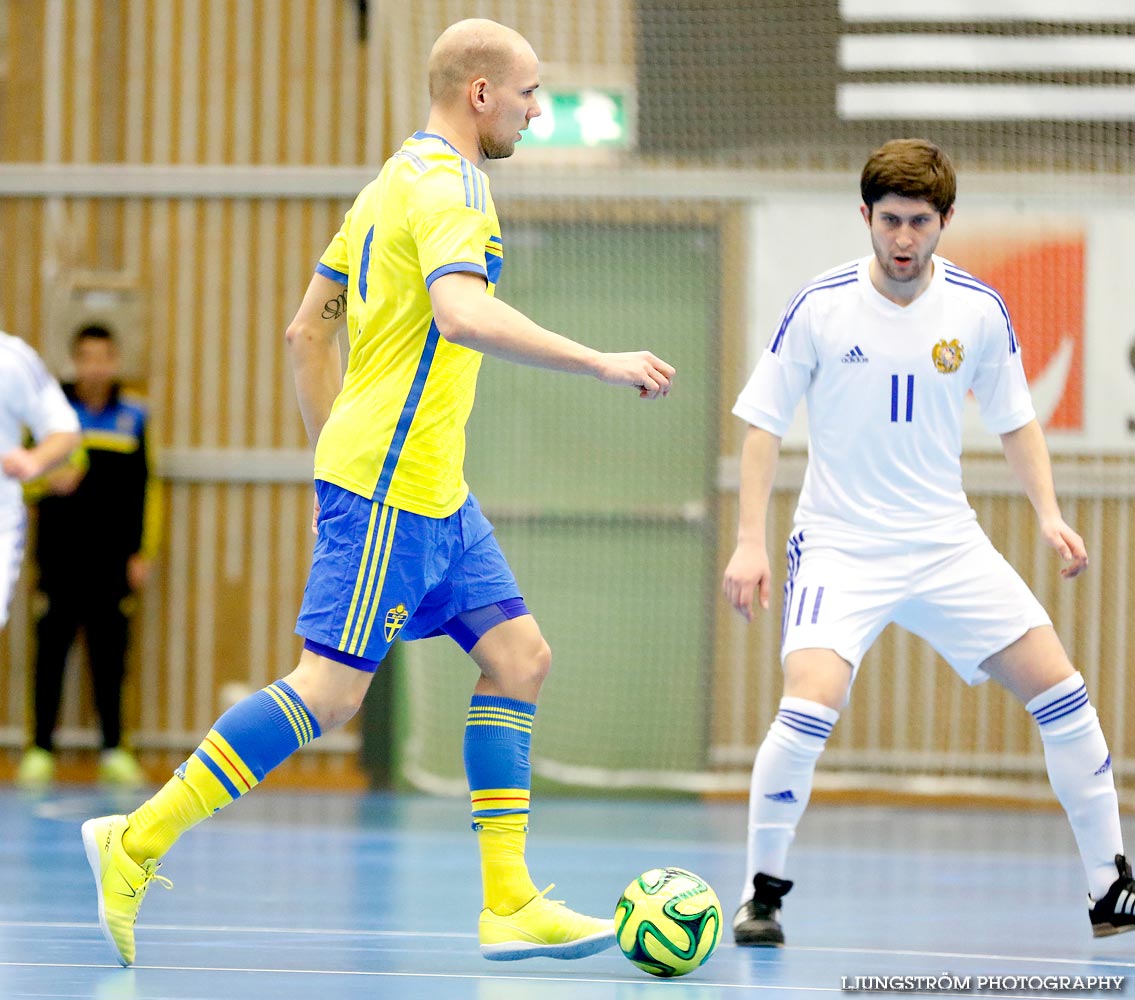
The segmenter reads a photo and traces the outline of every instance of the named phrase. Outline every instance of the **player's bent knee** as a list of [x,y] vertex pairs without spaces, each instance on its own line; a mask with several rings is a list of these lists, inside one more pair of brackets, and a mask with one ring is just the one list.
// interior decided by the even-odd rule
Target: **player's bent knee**
[[325,702],[318,711],[314,713],[324,733],[345,724],[356,714],[361,707],[366,690],[359,692],[339,692],[337,696]]
[[1041,626],[1030,629],[1007,647],[981,663],[981,669],[1025,703],[1076,673],[1075,668],[1052,626]]
[[482,672],[508,696],[528,701],[535,701],[552,665],[552,651],[542,637],[532,644],[510,650],[510,655],[497,658],[488,668],[482,666]]
[[327,659],[304,650],[299,664],[285,680],[297,693],[311,714],[315,717],[324,733],[349,721],[359,711],[374,674]]
[[512,688],[536,691],[541,687],[551,669],[552,655],[550,647],[541,635],[535,641],[522,650],[516,650],[508,660],[498,665],[495,673],[496,679]]
[[531,616],[524,616],[501,624],[489,631],[473,649],[471,654],[481,670],[484,677],[515,697],[532,701],[549,672],[552,660],[551,649]]
[[552,652],[550,646],[541,636],[533,651],[531,666],[531,679],[537,683],[542,683],[547,677],[550,671],[552,662]]
[[801,649],[789,653],[784,664],[784,695],[791,697],[802,698],[838,711],[845,707],[849,697],[853,674],[852,666],[832,650],[816,649]]

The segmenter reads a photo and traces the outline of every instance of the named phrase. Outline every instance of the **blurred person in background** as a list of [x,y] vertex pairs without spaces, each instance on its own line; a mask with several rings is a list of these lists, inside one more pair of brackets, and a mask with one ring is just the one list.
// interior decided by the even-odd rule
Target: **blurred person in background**
[[122,705],[132,598],[149,580],[158,529],[152,498],[147,452],[147,411],[124,395],[120,381],[120,351],[113,333],[102,325],[88,325],[74,335],[71,353],[76,378],[62,388],[79,419],[83,451],[43,479],[38,507],[38,527],[35,552],[44,607],[37,626],[34,742],[22,759],[16,780],[29,789],[49,784],[55,773],[54,740],[67,658],[80,630],[84,633],[92,691],[103,737],[98,769],[100,782],[135,789],[145,778],[136,758],[123,746]]
[[7,624],[9,609],[24,550],[27,518],[23,495],[23,484],[43,475],[68,457],[80,443],[78,420],[56,380],[50,375],[38,354],[25,341],[0,331],[0,630]]

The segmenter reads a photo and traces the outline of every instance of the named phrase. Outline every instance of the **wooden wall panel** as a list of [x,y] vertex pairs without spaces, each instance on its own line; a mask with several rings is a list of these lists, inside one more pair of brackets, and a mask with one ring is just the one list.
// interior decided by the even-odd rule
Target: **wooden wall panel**
[[370,62],[381,55],[381,48],[360,42],[357,6],[342,0],[10,0],[10,55],[6,98],[19,115],[6,116],[4,159],[62,163],[303,164],[356,164],[362,162],[368,118],[365,98]]
[[[863,662],[851,696],[825,752],[820,787],[837,788],[849,783],[901,790],[948,792],[962,787],[963,779],[998,781],[1002,793],[1050,798],[1044,773],[1044,760],[1036,724],[1019,703],[993,683],[969,690],[927,644],[893,626],[885,631]],[[968,493],[982,526],[1031,587],[1047,610],[1074,664],[1083,673],[1107,735],[1122,794],[1135,793],[1135,777],[1124,763],[1135,756],[1135,738],[1123,721],[1135,710],[1135,692],[1125,678],[1135,643],[1135,622],[1129,610],[1135,583],[1130,547],[1135,517],[1135,460],[1070,459],[1056,461],[1064,517],[1084,538],[1092,561],[1087,572],[1073,582],[1059,577],[1060,560],[1040,539],[1028,499],[1013,492],[1006,468],[1001,488],[971,487]],[[783,476],[775,492],[769,518],[770,551],[776,584],[771,610],[748,625],[723,606],[720,611],[715,677],[714,758],[719,767],[738,767],[751,760],[775,712],[780,695],[779,641],[783,551],[795,505],[798,468]],[[721,534],[722,566],[733,548],[737,511],[735,493],[725,496]],[[1115,496],[1104,496],[1097,479],[1109,467],[1130,485]],[[967,460],[967,468],[999,462],[999,456]],[[803,456],[789,459],[797,468]]]
[[[494,16],[529,33],[542,58],[560,66],[630,65],[626,5],[590,0],[565,10],[541,4],[419,2],[407,7],[372,3],[368,32],[360,33],[358,6],[346,0],[9,0],[0,112],[3,161],[67,165],[327,167],[377,163],[426,119],[425,57],[436,34],[459,16]],[[65,358],[77,295],[109,288],[138,299],[144,328],[137,385],[149,398],[159,468],[169,456],[221,455],[253,449],[265,455],[301,453],[308,447],[294,398],[282,336],[318,256],[337,227],[350,200],[162,197],[85,198],[76,196],[0,200],[0,250],[12,265],[0,272],[0,327],[19,333],[54,360]],[[291,466],[272,483],[176,474],[166,487],[166,541],[154,583],[142,600],[132,658],[128,718],[137,743],[164,765],[193,744],[223,706],[226,685],[261,686],[291,667],[299,647],[292,630],[310,555],[309,488]],[[25,721],[35,600],[28,572],[15,602],[12,625],[0,640],[0,734],[7,745],[19,746]],[[95,737],[85,677],[71,670],[61,725],[63,744],[89,744]],[[593,26],[602,9],[610,9],[610,26],[596,47]],[[345,754],[332,764],[299,764],[299,770],[332,767],[351,777]]]
[[458,2],[419,0],[412,5],[371,3],[365,39],[361,36],[358,4],[341,0],[10,0],[11,39],[6,98],[18,115],[5,117],[3,160],[60,163],[335,165],[376,164],[409,133],[424,125],[429,106],[423,67],[434,39],[451,21],[470,16],[491,16],[514,26],[528,36],[552,79],[576,83],[615,77],[630,82],[634,55],[631,5],[621,0],[581,0],[573,4],[547,4],[517,0]]
[[[145,349],[139,383],[150,398],[159,453],[181,460],[166,489],[166,541],[156,578],[138,615],[128,718],[155,768],[179,761],[223,706],[228,684],[259,687],[288,669],[299,648],[292,629],[311,549],[306,520],[311,490],[285,461],[276,478],[208,473],[229,454],[295,455],[306,448],[281,337],[317,259],[350,201],[342,198],[131,196],[12,197],[0,199],[0,324],[46,350],[68,336],[61,304],[77,290],[111,288],[135,294],[142,304]],[[522,30],[540,55],[546,83],[633,79],[634,27],[630,0],[585,0],[563,5],[516,0],[415,0],[414,4],[371,3],[367,36],[360,35],[357,4],[344,0],[7,0],[9,50],[0,57],[0,159],[8,163],[126,165],[283,168],[376,165],[427,117],[424,61],[435,36],[451,21],[470,15],[495,17]],[[988,774],[994,766],[1034,777],[1041,757],[1035,731],[1024,712],[992,687],[968,692],[924,645],[889,629],[869,657],[826,760],[837,772],[879,767],[903,774]],[[1135,704],[1135,687],[1124,680],[1134,638],[1128,609],[1135,574],[1129,555],[1135,512],[1130,498],[1070,498],[1065,509],[1099,558],[1086,580],[1060,583],[1050,555],[1039,546],[1025,500],[974,492],[981,519],[1037,591],[1091,686],[1117,758],[1135,756],[1135,741],[1119,725]],[[778,611],[745,628],[719,604],[715,623],[713,739],[719,767],[746,767],[779,697]],[[24,579],[0,653],[0,744],[19,746],[24,723],[33,599]],[[734,277],[724,290],[723,402],[736,396],[743,291]],[[70,679],[63,722],[68,741],[89,743],[94,735],[81,675]],[[351,780],[349,752],[300,757],[296,773]],[[722,492],[718,559],[723,569],[735,532],[735,495]],[[774,499],[769,535],[780,543],[788,534],[794,495],[785,488]],[[595,212],[632,219],[641,205],[562,202],[565,218]],[[739,443],[732,419],[723,415],[722,439],[727,453]],[[743,226],[726,226],[726,237],[743,259]]]
[[[117,200],[0,200],[4,232],[26,234],[27,266],[6,270],[0,278],[0,327],[20,331],[41,350],[70,332],[51,328],[53,286],[99,280],[136,290],[146,301],[144,389],[153,413],[155,449],[160,467],[163,455],[255,449],[301,452],[308,447],[294,396],[283,335],[322,248],[340,223],[346,201],[145,199]],[[156,750],[193,744],[220,711],[227,684],[254,689],[289,671],[300,646],[292,631],[310,556],[310,486],[287,474],[281,483],[210,482],[208,476],[175,479],[166,486],[166,538],[155,582],[142,601],[132,662],[129,717],[137,746]],[[32,650],[30,631],[35,609],[28,568],[10,627],[0,641],[0,669],[9,681],[0,687],[0,730],[7,745],[22,743]],[[89,744],[95,736],[85,678],[72,670],[60,730],[63,744]],[[340,759],[330,766],[342,781],[351,777]],[[351,750],[354,738],[349,734],[339,747]]]
[[577,0],[573,3],[541,3],[528,0],[429,0],[413,4],[412,16],[399,4],[377,4],[378,32],[399,42],[388,50],[390,71],[385,75],[390,114],[387,138],[394,145],[424,124],[429,109],[422,71],[434,40],[450,24],[464,17],[488,17],[512,26],[526,36],[541,61],[541,75],[545,85],[599,83],[612,79],[634,83],[633,4],[626,0]]

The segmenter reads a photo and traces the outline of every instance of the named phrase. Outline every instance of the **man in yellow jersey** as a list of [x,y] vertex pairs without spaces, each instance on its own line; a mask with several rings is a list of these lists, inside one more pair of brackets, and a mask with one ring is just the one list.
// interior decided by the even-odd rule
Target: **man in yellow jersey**
[[[503,262],[503,242],[483,162],[510,156],[530,120],[538,114],[539,60],[521,34],[492,21],[476,19],[455,23],[438,38],[429,57],[430,114],[426,129],[411,136],[358,197],[319,263],[288,334],[302,416],[315,449],[317,545],[296,631],[305,639],[299,664],[290,674],[228,710],[166,786],[134,813],[86,821],[83,842],[98,886],[100,925],[121,963],[134,961],[134,920],[161,858],[184,831],[249,790],[294,750],[354,716],[391,641],[448,633],[479,666],[465,731],[464,755],[480,852],[484,900],[479,922],[480,950],[490,960],[584,957],[614,945],[613,921],[586,917],[544,897],[529,877],[524,857],[530,789],[529,749],[537,695],[550,666],[550,651],[463,476],[464,430],[483,353],[552,370],[586,374],[651,399],[667,395],[675,369],[647,351],[606,355],[542,328],[493,296]],[[347,371],[341,372],[337,341],[344,311],[351,345]]]

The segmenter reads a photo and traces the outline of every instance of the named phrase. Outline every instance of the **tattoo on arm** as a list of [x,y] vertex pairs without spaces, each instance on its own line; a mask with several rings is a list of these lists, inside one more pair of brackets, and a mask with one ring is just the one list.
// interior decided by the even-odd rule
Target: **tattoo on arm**
[[322,318],[332,320],[341,318],[346,313],[347,291],[345,288],[337,298],[327,301],[323,307]]

